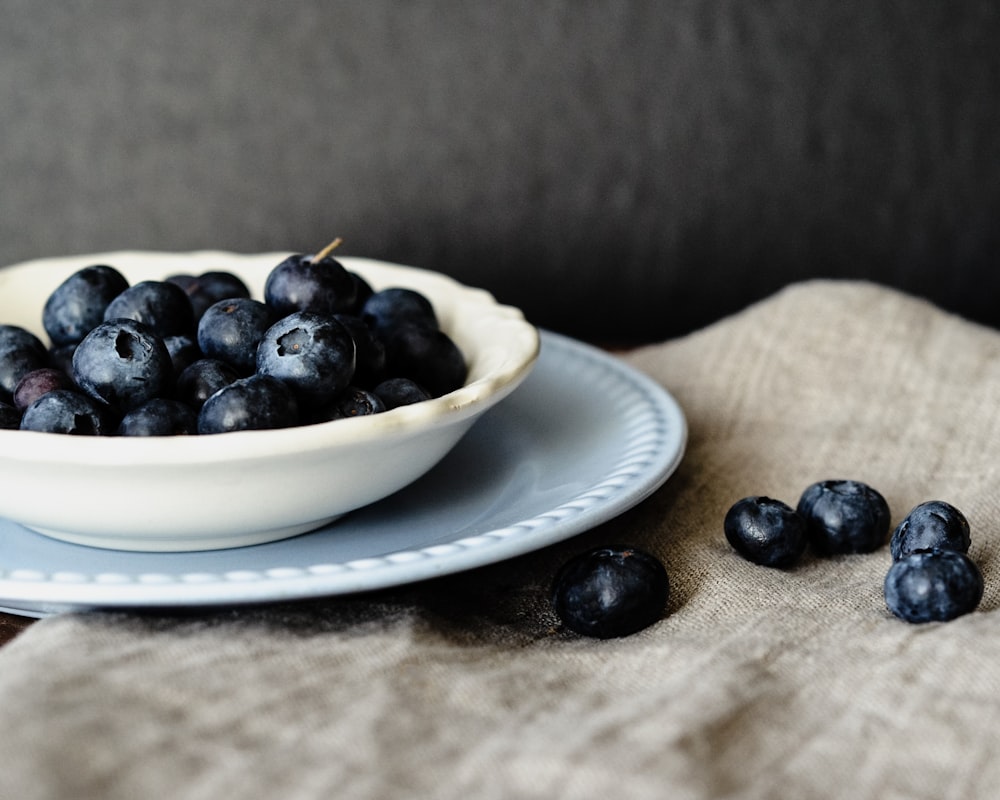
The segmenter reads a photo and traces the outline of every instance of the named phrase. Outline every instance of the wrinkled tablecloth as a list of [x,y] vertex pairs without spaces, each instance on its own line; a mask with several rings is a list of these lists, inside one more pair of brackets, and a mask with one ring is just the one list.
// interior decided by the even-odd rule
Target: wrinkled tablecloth
[[[0,724],[4,750],[0,798],[35,798],[283,798],[826,798],[995,798],[1000,790],[1000,759],[994,758],[1000,722],[1000,480],[1000,333],[954,317],[918,299],[864,282],[819,281],[797,284],[702,331],[621,356],[668,387],[684,408],[691,429],[686,456],[678,471],[651,498],[612,522],[540,552],[467,573],[376,594],[266,607],[169,614],[87,613],[44,618],[0,650]],[[888,547],[867,555],[807,559],[786,572],[755,566],[733,553],[722,533],[723,514],[741,496],[764,493],[794,505],[806,485],[829,477],[864,480],[887,497],[894,525],[921,500],[944,499],[963,510],[972,524],[972,556],[985,575],[986,593],[978,611],[948,623],[908,625],[886,611],[882,586],[890,561]],[[672,581],[667,613],[659,623],[631,637],[600,642],[562,631],[547,602],[551,575],[570,555],[609,541],[638,545],[662,558]]]

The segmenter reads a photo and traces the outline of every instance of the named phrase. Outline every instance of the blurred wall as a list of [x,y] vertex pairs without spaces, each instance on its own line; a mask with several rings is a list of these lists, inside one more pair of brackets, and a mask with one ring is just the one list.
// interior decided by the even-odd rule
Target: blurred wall
[[1000,8],[994,2],[766,2],[412,1],[316,2],[102,0],[48,3],[0,1],[0,264],[49,255],[120,249],[315,250],[337,234],[347,241],[342,251],[442,270],[521,306],[540,324],[600,341],[656,339],[696,328],[792,281],[819,276],[870,278],[921,294],[973,318],[1000,325],[1000,47]]

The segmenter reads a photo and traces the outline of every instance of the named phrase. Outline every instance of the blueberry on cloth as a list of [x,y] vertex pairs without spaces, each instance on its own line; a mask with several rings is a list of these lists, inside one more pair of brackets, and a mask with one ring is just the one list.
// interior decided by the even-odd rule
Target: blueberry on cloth
[[124,318],[103,322],[91,331],[77,347],[72,358],[73,379],[84,393],[116,410],[126,412],[172,389],[173,369],[170,355],[161,337],[142,323]]
[[887,573],[884,584],[885,603],[894,615],[908,622],[919,623],[950,620],[975,610],[983,596],[984,584],[982,574],[976,565],[965,553],[949,550],[933,549],[911,553],[894,562]]
[[795,510],[781,501],[764,496],[751,496],[737,501],[728,511],[724,519],[724,533],[731,546],[743,557],[758,565],[785,569],[795,564],[804,554],[808,542],[805,521]]
[[890,540],[890,550],[893,560],[897,561],[904,556],[917,551],[936,548],[966,553],[971,545],[970,526],[964,514],[949,503],[942,501],[927,501],[915,506],[895,529]]
[[615,546],[594,549],[573,557],[562,566],[555,576],[552,591],[552,603],[556,613],[567,628],[582,635],[603,639],[626,636],[647,627],[662,618],[669,594],[669,581],[665,568],[654,556],[636,548]]
[[863,482],[850,480],[824,480],[811,485],[803,492],[796,509],[806,522],[809,541],[820,555],[834,555],[871,552],[884,544],[890,525],[890,512],[884,496]]

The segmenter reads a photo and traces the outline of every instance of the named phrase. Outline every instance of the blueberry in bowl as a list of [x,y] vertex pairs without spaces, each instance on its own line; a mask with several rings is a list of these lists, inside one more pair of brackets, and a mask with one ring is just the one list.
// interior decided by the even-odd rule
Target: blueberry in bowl
[[[336,261],[352,278],[344,293],[354,298],[321,311],[285,308],[272,319],[251,314],[251,328],[262,337],[283,317],[296,314],[310,323],[275,328],[260,384],[279,379],[291,387],[281,413],[267,413],[259,392],[231,389],[257,374],[244,355],[239,366],[202,365],[186,376],[151,339],[152,326],[130,314],[103,319],[91,306],[71,319],[101,320],[106,329],[78,355],[72,352],[86,337],[78,332],[50,337],[43,322],[43,310],[53,292],[81,270],[97,265],[113,268],[130,286],[220,273],[238,280],[212,281],[235,296],[214,301],[248,308],[243,285],[254,302],[263,303],[270,273],[295,253],[238,254],[216,251],[181,253],[124,251],[37,260],[0,269],[0,353],[3,357],[6,419],[0,429],[0,516],[64,541],[113,549],[153,551],[207,550],[263,543],[307,532],[400,490],[432,468],[486,411],[516,389],[530,373],[539,353],[539,334],[518,309],[500,304],[488,293],[432,271],[337,254]],[[406,345],[393,342],[394,363],[407,363],[421,347],[440,361],[421,378],[432,386],[412,385],[406,402],[376,402],[376,386],[396,378],[360,329],[344,324],[345,315],[359,318],[368,297],[389,289],[420,293],[434,310],[418,323],[437,326],[441,333],[409,332]],[[89,394],[52,381],[59,402],[35,399],[45,407],[32,413],[35,430],[15,428],[14,388],[27,373],[75,363]],[[181,325],[195,339],[207,308]],[[307,315],[330,312],[341,321],[327,324]],[[202,434],[180,404],[189,404],[195,419],[204,414]],[[282,363],[278,350],[302,359],[294,368]],[[218,392],[229,395],[228,409],[208,400]],[[177,413],[184,423],[168,424],[156,414]],[[91,292],[91,301],[110,304],[109,292]],[[226,350],[220,347],[202,358],[217,362]],[[461,365],[443,339],[444,335],[461,355]],[[334,355],[320,348],[330,342],[338,349]],[[114,375],[102,370],[116,358]],[[326,380],[328,370],[340,370],[335,379]],[[371,400],[362,414],[359,398]],[[338,289],[347,285],[338,269]],[[147,393],[145,383],[163,384]]]

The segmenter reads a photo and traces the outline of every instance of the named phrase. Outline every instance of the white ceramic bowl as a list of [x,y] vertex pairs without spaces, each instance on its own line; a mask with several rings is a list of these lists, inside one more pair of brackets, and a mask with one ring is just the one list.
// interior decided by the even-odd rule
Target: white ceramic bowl
[[[464,353],[470,369],[465,386],[442,397],[375,415],[295,428],[180,437],[92,437],[0,430],[0,515],[45,534],[79,544],[125,550],[168,551],[219,549],[277,540],[315,529],[346,513],[386,497],[426,473],[457,443],[479,416],[510,393],[527,377],[538,356],[539,334],[517,309],[499,304],[487,291],[466,287],[442,274],[364,259],[337,256],[346,267],[361,274],[375,289],[401,285],[423,292],[434,305],[442,325]],[[46,340],[40,314],[47,296],[73,271],[98,262],[117,267],[132,283],[180,272],[230,271],[241,277],[259,300],[266,276],[288,253],[244,255],[224,252],[162,253],[126,251],[30,261],[0,270],[0,323],[20,325]]]

